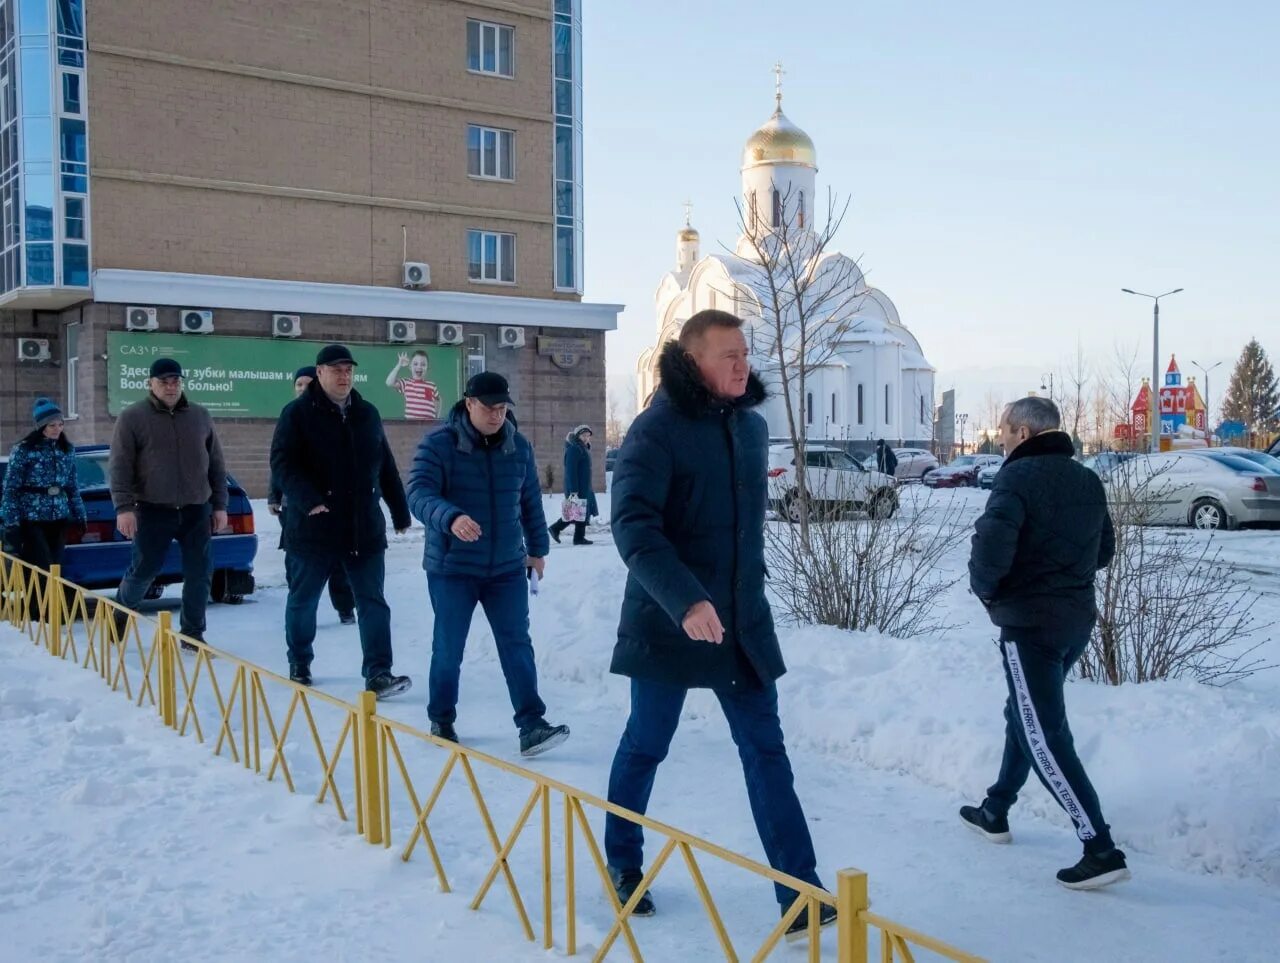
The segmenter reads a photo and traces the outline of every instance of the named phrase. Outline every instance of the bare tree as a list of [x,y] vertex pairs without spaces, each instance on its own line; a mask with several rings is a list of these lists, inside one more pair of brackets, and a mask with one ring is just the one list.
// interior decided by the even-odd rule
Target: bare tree
[[855,317],[866,293],[861,271],[854,259],[836,256],[832,245],[848,210],[848,198],[842,202],[829,190],[823,223],[816,223],[805,207],[802,195],[788,188],[777,200],[766,218],[753,204],[748,211],[736,200],[739,222],[746,243],[750,296],[759,310],[758,327],[769,343],[755,346],[755,352],[767,356],[786,410],[789,442],[794,453],[796,494],[801,506],[801,539],[808,540],[810,492],[806,477],[804,450],[807,433],[807,385],[811,373],[829,363],[844,339],[855,327]]
[[1091,378],[1089,366],[1084,354],[1082,345],[1078,339],[1075,355],[1059,379],[1064,387],[1059,402],[1063,428],[1070,431],[1074,442],[1080,443],[1082,426],[1086,423],[1088,410],[1087,389]]

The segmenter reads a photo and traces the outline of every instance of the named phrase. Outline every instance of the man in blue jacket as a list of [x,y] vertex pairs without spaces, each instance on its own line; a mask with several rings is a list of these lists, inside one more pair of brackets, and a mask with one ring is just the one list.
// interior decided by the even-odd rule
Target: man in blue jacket
[[413,461],[408,490],[410,509],[426,528],[424,563],[434,618],[428,713],[433,735],[457,743],[455,725],[462,658],[474,608],[481,605],[490,624],[510,696],[523,756],[536,756],[562,743],[570,735],[567,725],[550,726],[538,691],[535,661],[530,635],[527,569],[541,579],[550,545],[533,448],[518,430],[508,407],[513,404],[505,377],[485,371],[470,378],[463,397],[452,409],[443,427],[424,436]]
[[1006,738],[1000,772],[981,805],[961,807],[960,818],[992,843],[1011,841],[1007,815],[1032,770],[1071,819],[1085,851],[1081,861],[1057,873],[1058,882],[1071,889],[1093,889],[1130,878],[1125,854],[1115,846],[1095,791],[1076,752],[1066,713],[1063,688],[1067,676],[1088,645],[1096,618],[1095,573],[1111,562],[1116,544],[1104,489],[1097,475],[1074,460],[1075,448],[1069,435],[1061,430],[1058,409],[1049,399],[1028,396],[1006,407],[1000,427],[1007,458],[997,476],[983,515],[976,522],[969,567],[971,588],[1000,630],[999,641],[1009,695],[1005,706]]
[[[636,418],[620,450],[613,481],[612,526],[615,542],[629,571],[611,671],[631,678],[631,711],[613,762],[608,789],[608,801],[644,814],[659,766],[667,754],[689,688],[710,688],[720,703],[741,759],[751,810],[770,866],[819,887],[813,844],[794,785],[779,717],[775,681],[786,671],[765,592],[764,530],[768,444],[767,423],[754,409],[766,399],[763,385],[750,371],[741,319],[724,311],[700,311],[685,322],[678,342],[667,342],[659,359],[660,386],[648,408]],[[624,904],[634,895],[644,875],[642,827],[618,816],[606,816],[605,849],[617,895]],[[809,922],[805,909],[786,932],[788,940],[803,939]],[[785,913],[797,895],[789,886],[775,885],[775,896]],[[643,893],[633,911],[639,916],[655,912],[651,894]],[[835,922],[834,908],[822,905],[820,926]]]

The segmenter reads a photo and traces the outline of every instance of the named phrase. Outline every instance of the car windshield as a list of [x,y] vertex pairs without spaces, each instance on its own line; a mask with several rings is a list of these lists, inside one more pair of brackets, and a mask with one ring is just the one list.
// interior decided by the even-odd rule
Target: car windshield
[[88,454],[79,454],[76,459],[77,484],[82,488],[106,485],[106,478],[105,469],[107,461],[106,452],[100,455]]

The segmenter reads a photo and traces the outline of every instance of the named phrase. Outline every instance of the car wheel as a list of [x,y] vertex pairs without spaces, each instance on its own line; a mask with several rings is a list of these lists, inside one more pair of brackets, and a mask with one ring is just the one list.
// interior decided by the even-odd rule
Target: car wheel
[[867,513],[872,519],[883,520],[891,518],[898,508],[898,499],[896,493],[889,489],[882,489],[873,496],[867,508]]
[[[793,490],[784,498],[782,515],[785,519],[794,524],[800,523],[803,519],[802,505],[797,492]],[[816,512],[812,495],[810,495],[809,518],[814,519]]]
[[1190,522],[1195,528],[1203,530],[1219,530],[1228,528],[1228,517],[1222,505],[1214,499],[1201,499],[1193,504],[1190,514]]

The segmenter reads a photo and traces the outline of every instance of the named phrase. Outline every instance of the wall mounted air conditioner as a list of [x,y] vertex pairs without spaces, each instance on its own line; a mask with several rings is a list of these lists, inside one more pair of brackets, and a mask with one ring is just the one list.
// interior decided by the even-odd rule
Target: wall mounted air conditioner
[[17,342],[17,356],[19,361],[28,362],[35,362],[48,361],[52,358],[48,339],[24,338],[19,338]]
[[499,346],[506,348],[521,348],[525,346],[525,331],[523,327],[505,326],[500,326],[499,331]]
[[158,329],[157,309],[153,307],[141,307],[131,306],[126,308],[126,329],[133,331],[153,331]]
[[301,316],[292,314],[272,314],[272,336],[278,338],[296,338],[302,335]]
[[463,329],[461,325],[453,323],[439,323],[437,331],[437,343],[444,345],[462,344],[464,338]]
[[411,343],[416,341],[416,325],[415,321],[395,320],[388,320],[388,342],[397,343]]
[[422,262],[413,262],[405,261],[403,265],[403,287],[413,289],[419,289],[427,287],[431,282],[430,264]]
[[214,332],[213,314],[212,310],[180,309],[179,314],[179,329],[182,334],[210,334]]

